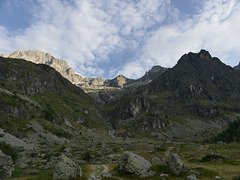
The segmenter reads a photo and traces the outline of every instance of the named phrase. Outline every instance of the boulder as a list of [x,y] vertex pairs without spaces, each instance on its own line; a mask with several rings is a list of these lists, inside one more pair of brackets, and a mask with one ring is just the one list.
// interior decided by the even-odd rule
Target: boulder
[[197,178],[194,174],[190,174],[192,175],[187,176],[188,179],[193,180],[197,180]]
[[73,160],[69,158],[65,155],[60,155],[58,159],[55,168],[53,176],[53,179],[58,180],[63,180],[71,178],[77,178],[82,176],[82,171],[80,166],[76,164]]
[[8,156],[5,154],[0,150],[0,179],[4,178],[11,177],[11,176],[13,169],[13,162],[10,156]]
[[180,156],[178,154],[174,153],[171,152],[168,158],[168,164],[170,169],[174,174],[178,175],[179,173],[184,171],[185,167],[184,162]]
[[142,177],[147,177],[155,175],[155,172],[151,171],[149,171],[151,167],[151,164],[146,160],[142,157],[132,152],[128,151],[127,151],[123,153],[119,156],[119,163],[120,169],[126,172],[138,175]]

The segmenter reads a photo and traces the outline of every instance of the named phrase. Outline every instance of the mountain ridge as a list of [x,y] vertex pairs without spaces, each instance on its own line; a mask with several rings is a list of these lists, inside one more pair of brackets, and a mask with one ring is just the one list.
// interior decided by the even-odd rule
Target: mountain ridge
[[[137,132],[139,130],[147,131],[150,130],[160,132],[166,127],[176,129],[177,120],[182,121],[190,125],[185,129],[191,131],[189,128],[190,127],[200,134],[204,132],[199,131],[196,127],[192,127],[196,118],[200,123],[202,118],[212,122],[217,121],[224,128],[226,125],[228,120],[223,120],[229,118],[225,114],[232,113],[237,113],[240,109],[240,73],[231,67],[224,64],[217,58],[213,57],[206,50],[202,50],[198,53],[189,53],[182,56],[174,67],[164,72],[150,83],[138,88],[135,92],[129,93],[120,98],[118,105],[111,115],[111,122],[121,131]],[[184,131],[182,128],[181,133],[185,136]]]
[[159,67],[161,66],[155,66],[158,67],[154,69],[154,73],[153,70],[148,71],[144,76],[136,80],[131,79],[127,78],[122,75],[118,75],[118,76],[112,79],[105,79],[101,77],[95,78],[87,77],[83,76],[80,74],[75,72],[67,63],[67,62],[61,59],[58,59],[52,56],[51,54],[43,52],[37,50],[33,50],[25,51],[18,50],[10,54],[0,54],[1,57],[22,59],[33,62],[39,64],[46,64],[52,67],[58,71],[64,77],[74,84],[84,89],[86,92],[91,91],[98,91],[103,89],[122,88],[131,85],[140,85],[143,83],[147,83],[153,79],[158,75],[164,72],[165,68]]

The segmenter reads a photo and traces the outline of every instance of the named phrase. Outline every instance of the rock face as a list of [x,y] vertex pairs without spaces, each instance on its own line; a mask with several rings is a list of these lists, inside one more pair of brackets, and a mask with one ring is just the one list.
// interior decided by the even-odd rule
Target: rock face
[[133,83],[135,82],[135,80],[129,79],[122,75],[118,75],[120,76],[115,77],[117,78],[106,80],[106,85],[112,87],[119,87],[123,88],[123,87]]
[[122,75],[120,75],[113,79],[105,79],[101,77],[95,78],[85,77],[75,72],[67,63],[67,62],[61,59],[58,59],[52,56],[51,54],[35,50],[24,51],[18,50],[10,54],[0,54],[1,57],[22,59],[33,62],[39,64],[44,64],[48,65],[52,67],[57,71],[64,77],[74,84],[75,84],[84,89],[90,91],[88,90],[94,91],[103,89],[120,88],[134,84],[138,84],[139,85],[147,83],[151,81],[157,77],[159,75],[166,71],[166,68],[162,68],[161,66],[155,66],[143,76],[143,77],[136,80],[130,79],[127,78]]
[[39,64],[44,64],[48,65],[52,67],[57,71],[64,77],[74,84],[80,83],[84,82],[85,77],[82,76],[74,72],[74,70],[68,66],[67,62],[61,59],[58,59],[52,56],[51,54],[34,50],[24,51],[18,50],[10,54],[4,54],[0,55],[1,56],[7,58],[13,58],[22,59],[33,62]]
[[11,176],[13,169],[12,164],[13,166],[13,162],[11,158],[11,157],[6,155],[0,150],[0,179],[4,178],[11,177]]
[[120,155],[119,163],[120,169],[121,169],[126,172],[138,175],[142,177],[146,177],[154,175],[154,173],[150,171],[149,173],[149,171],[151,167],[151,164],[146,160],[142,157],[132,152],[127,151]]
[[72,160],[65,155],[61,155],[58,159],[57,164],[56,164],[53,176],[53,179],[59,180],[63,180],[71,178],[77,178],[82,176],[82,171],[80,166],[79,166]]
[[[240,109],[239,103],[240,97],[240,72],[224,64],[217,58],[211,56],[206,50],[202,50],[198,53],[189,53],[182,56],[173,68],[169,69],[146,85],[132,92],[124,94],[120,99],[115,111],[114,110],[109,120],[115,124],[116,129],[120,129],[126,126],[131,127],[131,131],[139,130],[143,130],[145,131],[154,129],[162,134],[161,130],[167,126],[175,128],[169,120],[175,117],[177,118],[181,116],[185,121],[188,115],[201,118],[210,119],[214,119],[223,117],[227,111],[236,112]],[[226,126],[223,120],[221,126]],[[198,130],[199,133],[205,133],[202,131]]]
[[168,164],[170,169],[174,174],[178,175],[180,173],[184,171],[185,167],[184,163],[182,159],[178,154],[174,153],[170,153],[169,157],[168,158]]
[[160,66],[153,66],[151,70],[147,71],[144,76],[138,79],[137,81],[148,83],[155,79],[155,78],[159,76],[167,70],[168,69]]

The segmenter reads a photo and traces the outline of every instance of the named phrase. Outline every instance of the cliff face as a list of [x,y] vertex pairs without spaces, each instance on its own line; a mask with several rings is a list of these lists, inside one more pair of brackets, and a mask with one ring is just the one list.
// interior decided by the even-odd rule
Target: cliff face
[[35,50],[23,51],[19,50],[17,51],[16,51],[11,54],[4,54],[0,55],[1,56],[7,58],[11,58],[22,59],[33,62],[37,64],[44,64],[48,65],[52,67],[57,71],[64,77],[74,84],[76,84],[80,83],[84,81],[84,77],[80,75],[75,73],[73,69],[68,66],[67,62],[61,59],[58,59],[54,57],[48,53],[42,52]]
[[166,122],[172,123],[171,122],[181,117],[186,120],[188,117],[210,119],[223,118],[228,112],[235,113],[240,109],[239,103],[240,99],[240,73],[232,68],[223,64],[218,58],[212,57],[207,51],[203,50],[198,53],[189,53],[182,56],[174,68],[169,69],[146,85],[138,88],[135,92],[131,92],[124,95],[119,101],[118,111],[113,111],[112,120],[118,128],[125,127],[132,127],[132,129],[145,129],[166,127]]

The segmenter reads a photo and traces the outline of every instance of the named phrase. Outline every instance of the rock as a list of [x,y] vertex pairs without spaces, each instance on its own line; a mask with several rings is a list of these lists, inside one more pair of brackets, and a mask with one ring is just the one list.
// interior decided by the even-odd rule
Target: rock
[[192,175],[187,176],[188,179],[193,180],[197,180],[196,176],[194,174],[190,174]]
[[4,178],[11,177],[11,176],[13,169],[13,162],[10,156],[8,156],[5,154],[0,150],[0,179]]
[[221,158],[216,158],[216,160],[214,161],[221,163],[223,162],[223,159]]
[[120,169],[129,173],[135,174],[140,176],[143,177],[148,177],[153,176],[155,172],[151,171],[149,171],[151,167],[151,164],[146,160],[142,157],[132,152],[128,151],[127,151],[120,155],[119,159],[119,163]]
[[178,175],[179,173],[184,171],[185,167],[184,163],[182,159],[178,154],[174,153],[170,153],[169,157],[168,158],[168,164],[170,169],[174,174]]
[[170,175],[162,173],[161,172],[160,177],[168,177]]
[[30,166],[24,163],[21,163],[19,167],[19,168],[24,169],[29,167]]
[[191,170],[186,174],[191,175],[192,174],[196,175],[200,175],[200,173],[192,170]]
[[34,174],[38,174],[38,170],[34,169],[28,169],[24,171],[23,170],[23,174],[33,175]]
[[79,165],[78,165],[72,160],[65,155],[60,155],[62,156],[59,156],[57,163],[55,167],[54,173],[53,175],[53,179],[62,179],[60,180],[72,178],[77,178],[82,176],[82,171]]
[[166,178],[164,178],[170,176],[167,174],[162,173],[161,172],[160,177],[162,180],[166,180]]

